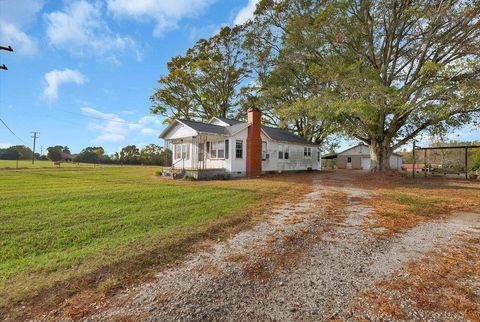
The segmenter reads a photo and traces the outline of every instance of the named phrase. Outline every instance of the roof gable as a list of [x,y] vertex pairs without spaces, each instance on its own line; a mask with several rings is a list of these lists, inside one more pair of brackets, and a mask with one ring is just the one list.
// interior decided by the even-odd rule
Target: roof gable
[[[231,119],[220,117],[214,117],[208,122],[211,123],[222,123],[226,125],[224,126],[230,126],[242,123],[246,123],[238,120],[232,119]],[[219,122],[214,122],[217,121]]]
[[198,134],[196,130],[178,120],[174,120],[163,130],[159,137],[163,139],[167,139],[180,138],[190,136],[194,136]]

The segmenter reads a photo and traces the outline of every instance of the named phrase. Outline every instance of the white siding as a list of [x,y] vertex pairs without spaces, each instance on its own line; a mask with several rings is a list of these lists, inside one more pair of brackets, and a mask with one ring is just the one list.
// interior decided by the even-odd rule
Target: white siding
[[[267,142],[268,159],[262,162],[262,171],[266,172],[271,171],[283,171],[306,170],[309,168],[316,170],[321,168],[318,158],[319,149],[315,146],[311,146],[311,157],[304,156],[304,145],[272,141],[262,132],[261,137],[262,141]],[[211,159],[207,156],[205,167],[210,169],[215,168],[223,168],[233,176],[242,176],[246,175],[246,165],[247,143],[248,128],[240,129],[241,127],[233,126],[238,128],[237,132],[228,137],[210,135],[206,137],[206,141],[211,142],[229,140],[228,153],[228,159]],[[184,143],[190,143],[189,159],[184,161],[185,168],[192,168],[192,158],[198,156],[193,156],[193,153],[198,153],[198,148],[192,149],[192,137],[197,135],[197,132],[180,124],[176,124],[167,134],[165,139],[169,140],[173,140],[172,144],[179,143],[182,138]],[[278,159],[278,147],[280,143],[284,146],[288,146],[289,152],[289,159]],[[236,140],[241,140],[243,144],[243,154],[241,159],[236,157]],[[178,162],[175,167],[183,167],[183,162],[175,158],[175,149],[174,147],[173,162]],[[206,147],[205,143],[205,153],[207,153]]]
[[[367,161],[368,158],[368,163],[370,163],[370,151],[368,146],[364,145],[359,145],[338,154],[338,155],[347,156],[361,156],[362,158],[362,167]],[[389,162],[390,164],[390,168],[393,169],[401,170],[402,162],[403,161],[402,157],[396,155],[392,155],[390,158]],[[367,168],[365,170],[369,169],[369,167]]]
[[[296,144],[273,141],[269,140],[262,132],[262,141],[267,141],[267,150],[270,158],[262,162],[262,171],[287,171],[306,170],[309,168],[316,170],[320,169],[320,163],[318,160],[318,153],[319,149],[315,146],[311,146],[311,156],[309,157],[304,156],[304,150],[305,146]],[[289,153],[289,159],[279,159],[278,151],[280,144],[284,147],[288,147]]]
[[168,140],[184,138],[190,138],[197,135],[198,133],[194,130],[182,124],[177,122],[170,130],[163,139]]

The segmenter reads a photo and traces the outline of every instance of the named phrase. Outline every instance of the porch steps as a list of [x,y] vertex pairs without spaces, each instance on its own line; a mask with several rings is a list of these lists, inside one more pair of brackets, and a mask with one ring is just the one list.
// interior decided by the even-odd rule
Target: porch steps
[[180,169],[164,168],[163,171],[163,176],[168,177],[172,179],[182,179],[185,175],[185,171],[184,169]]

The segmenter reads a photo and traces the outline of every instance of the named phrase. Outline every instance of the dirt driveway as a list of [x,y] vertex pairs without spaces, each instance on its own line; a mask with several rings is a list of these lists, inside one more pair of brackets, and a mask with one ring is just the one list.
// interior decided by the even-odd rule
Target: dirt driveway
[[[348,172],[315,175],[314,191],[300,198],[296,204],[273,205],[268,220],[223,242],[206,243],[200,251],[190,256],[187,260],[159,273],[153,281],[125,291],[99,306],[96,314],[83,319],[88,321],[107,320],[190,321],[209,320],[235,321],[252,320],[378,320],[382,319],[431,320],[475,320],[479,313],[480,282],[478,257],[470,258],[480,253],[478,238],[480,230],[480,215],[473,213],[453,214],[443,219],[426,221],[399,233],[381,238],[382,228],[372,224],[374,211],[365,201],[372,197],[372,191],[351,184]],[[454,295],[453,304],[436,302],[426,287],[415,291],[416,286],[436,282],[431,280],[451,281],[455,272],[454,284],[445,286],[449,297]],[[451,267],[434,275],[440,256],[446,257],[439,262],[442,266],[451,259]],[[433,298],[433,307],[423,303]],[[465,268],[462,274],[456,271],[460,266]],[[427,300],[417,298],[423,292]],[[461,292],[455,293],[457,286],[461,286]],[[454,260],[460,258],[462,265]],[[424,275],[427,270],[432,276]]]

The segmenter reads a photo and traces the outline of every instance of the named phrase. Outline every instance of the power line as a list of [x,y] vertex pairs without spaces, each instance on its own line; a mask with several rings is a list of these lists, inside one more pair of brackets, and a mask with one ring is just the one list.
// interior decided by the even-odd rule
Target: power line
[[19,140],[25,144],[26,144],[26,142],[16,135],[8,126],[3,120],[3,119],[0,118],[0,120],[7,129]]

